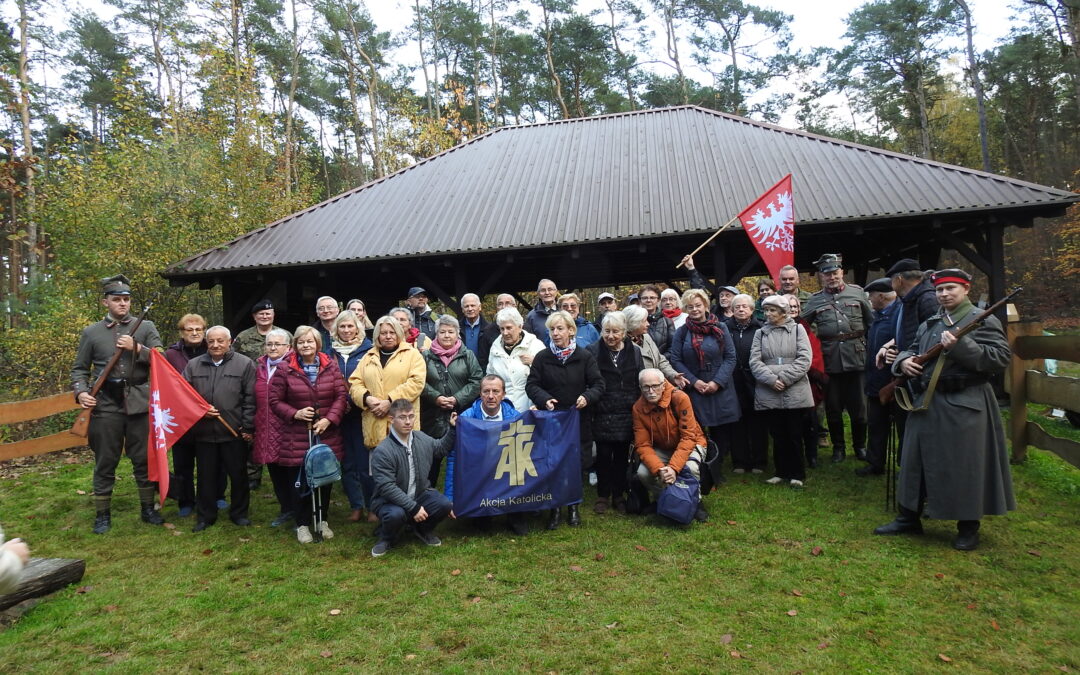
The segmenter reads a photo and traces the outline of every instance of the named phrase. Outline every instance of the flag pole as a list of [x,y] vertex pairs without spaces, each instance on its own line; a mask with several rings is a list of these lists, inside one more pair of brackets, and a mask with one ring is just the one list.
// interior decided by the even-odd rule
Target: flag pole
[[219,416],[217,418],[234,437],[239,437],[239,435],[223,417]]
[[[739,216],[735,216],[714,233],[703,243],[688,255],[692,257],[695,255],[711,242],[730,225],[740,218]],[[683,262],[680,261],[674,268],[678,269],[683,266]]]

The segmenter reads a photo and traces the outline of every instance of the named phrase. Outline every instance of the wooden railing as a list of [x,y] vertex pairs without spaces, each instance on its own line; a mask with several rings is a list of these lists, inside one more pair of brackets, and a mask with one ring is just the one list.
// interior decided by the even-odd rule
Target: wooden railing
[[1028,444],[1051,451],[1080,469],[1080,442],[1051,435],[1037,423],[1027,420],[1027,403],[1037,403],[1067,410],[1080,411],[1080,379],[1050,375],[1037,368],[1037,360],[1052,359],[1074,362],[1080,361],[1080,335],[1044,336],[1041,324],[1036,322],[1009,323],[1009,338],[1013,356],[1009,375],[1011,441],[1013,463],[1026,460]]
[[[79,407],[70,391],[52,396],[24,401],[0,404],[0,424],[11,424],[35,420],[75,409]],[[51,435],[15,442],[0,444],[0,461],[43,454],[51,452],[85,445],[87,440],[65,430]]]

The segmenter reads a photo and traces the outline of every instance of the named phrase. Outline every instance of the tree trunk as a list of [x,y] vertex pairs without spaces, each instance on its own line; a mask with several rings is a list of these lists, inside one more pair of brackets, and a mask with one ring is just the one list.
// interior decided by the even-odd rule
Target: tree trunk
[[292,195],[294,164],[294,150],[293,135],[297,82],[299,75],[301,48],[298,30],[298,21],[296,7],[296,0],[291,0],[292,25],[290,61],[290,82],[285,109],[286,119],[284,145],[284,155],[285,193],[288,197]]
[[686,106],[689,102],[687,81],[680,61],[674,24],[675,0],[669,0],[664,6],[664,18],[666,37],[666,47],[669,58],[671,58],[676,71],[679,84],[682,95],[682,104]]
[[439,119],[439,112],[435,106],[432,91],[431,83],[428,76],[423,40],[424,32],[423,11],[420,5],[420,0],[414,0],[414,9],[416,16],[417,41],[420,57],[420,64],[424,82],[425,95],[427,100],[429,118],[435,119]]
[[979,69],[974,50],[973,39],[973,22],[971,10],[966,0],[956,0],[965,15],[966,41],[967,56],[969,63],[969,73],[973,90],[976,98],[979,129],[979,135],[982,165],[983,170],[987,172],[991,170],[988,147],[988,135],[984,93],[982,87]]
[[562,94],[561,82],[554,65],[552,53],[552,40],[549,17],[546,0],[541,0],[540,3],[542,9],[545,31],[545,47],[546,59],[554,88],[554,92],[562,113],[563,119],[569,119],[569,114],[568,109]]
[[626,56],[622,50],[618,35],[616,16],[613,0],[605,0],[609,13],[610,22],[609,26],[611,39],[613,48],[619,59],[622,66],[622,73],[624,84],[626,88],[629,105],[631,110],[637,110],[636,105],[631,70],[626,64]]
[[[36,170],[36,158],[34,154],[30,112],[30,82],[28,70],[29,37],[28,32],[29,17],[26,0],[19,0],[19,13],[20,47],[18,73],[20,88],[18,103],[21,124],[25,163],[25,194],[23,211],[25,227],[26,263],[30,283],[37,281],[40,275],[38,248],[39,236],[36,220],[36,188],[34,182]],[[13,270],[15,277],[19,275],[20,269],[16,266]]]
[[489,5],[490,9],[491,31],[491,46],[490,53],[493,99],[493,119],[497,118],[500,125],[505,124],[505,118],[500,107],[500,81],[498,69],[497,46],[498,42],[498,38],[495,8],[496,0],[491,0]]
[[32,558],[24,568],[20,584],[13,593],[0,596],[0,610],[6,609],[26,600],[44,596],[80,581],[85,573],[85,561],[77,559],[43,558]]

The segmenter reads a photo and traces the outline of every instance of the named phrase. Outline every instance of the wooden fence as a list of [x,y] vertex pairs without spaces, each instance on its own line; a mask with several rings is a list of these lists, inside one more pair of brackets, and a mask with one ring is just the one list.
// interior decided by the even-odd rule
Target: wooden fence
[[1013,463],[1025,461],[1029,444],[1053,452],[1080,469],[1080,442],[1051,435],[1037,423],[1028,420],[1026,406],[1030,403],[1043,404],[1066,410],[1080,411],[1080,379],[1050,375],[1044,372],[1039,362],[1043,359],[1054,359],[1080,363],[1080,335],[1044,336],[1041,322],[1017,322],[1009,324],[1009,338],[1013,356],[1009,376],[1011,444]]
[[[0,404],[0,424],[11,424],[39,419],[78,408],[71,391],[51,396],[24,401]],[[0,444],[0,461],[43,454],[64,449],[86,445],[87,440],[65,430],[51,435],[15,442]]]

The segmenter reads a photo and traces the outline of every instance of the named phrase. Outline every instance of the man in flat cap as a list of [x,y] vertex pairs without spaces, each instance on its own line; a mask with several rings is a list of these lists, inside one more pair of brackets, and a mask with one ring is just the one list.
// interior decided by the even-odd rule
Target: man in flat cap
[[847,410],[851,424],[852,443],[858,459],[865,459],[866,427],[866,411],[864,393],[864,373],[866,354],[865,332],[873,320],[872,311],[862,287],[844,282],[841,254],[828,253],[821,256],[815,263],[823,289],[815,293],[803,304],[802,318],[815,327],[817,335],[821,342],[824,361],[829,380],[825,388],[826,417],[833,448],[832,462],[843,462],[846,454],[843,419],[843,411]]
[[[895,520],[874,530],[877,535],[920,534],[923,530],[921,514],[933,519],[958,520],[953,547],[959,550],[973,550],[978,546],[981,517],[985,515],[1002,515],[1015,508],[1008,454],[999,409],[989,379],[1005,371],[1011,359],[1010,348],[1000,321],[991,315],[971,333],[959,338],[950,330],[970,324],[979,314],[968,298],[972,276],[961,269],[946,269],[935,272],[929,277],[941,309],[920,327],[915,340],[898,355],[892,366],[893,373],[913,378],[907,383],[914,395],[903,438],[897,498],[899,514]],[[945,350],[935,359],[921,365],[911,359],[940,343]]]
[[932,286],[929,280],[929,272],[923,272],[915,259],[905,258],[896,262],[886,273],[900,302],[897,312],[896,328],[893,341],[886,343],[885,348],[878,356],[886,365],[891,365],[898,351],[911,344],[920,325],[938,312],[939,306]]
[[436,332],[436,322],[439,316],[433,312],[428,305],[428,296],[425,289],[417,286],[409,288],[406,303],[412,314],[412,325],[434,341]]
[[[108,313],[103,319],[83,329],[71,375],[76,402],[91,413],[88,431],[88,443],[94,454],[93,495],[96,511],[93,533],[103,534],[111,528],[111,498],[115,481],[115,472],[122,454],[126,453],[131,461],[140,501],[142,521],[161,526],[165,521],[154,508],[155,487],[148,479],[147,457],[150,350],[163,348],[158,332],[151,321],[144,320],[132,335],[136,320],[131,315],[131,289],[126,276],[118,275],[101,281],[102,302]],[[96,396],[89,394],[96,379],[118,349],[122,353]]]
[[881,405],[878,395],[880,389],[889,383],[893,378],[890,368],[877,359],[877,352],[885,344],[893,339],[899,304],[889,278],[879,278],[865,287],[873,313],[874,319],[867,333],[867,345],[865,365],[865,387],[868,428],[867,465],[856,469],[855,474],[861,476],[878,475],[884,473],[888,440],[897,408],[895,401]]

